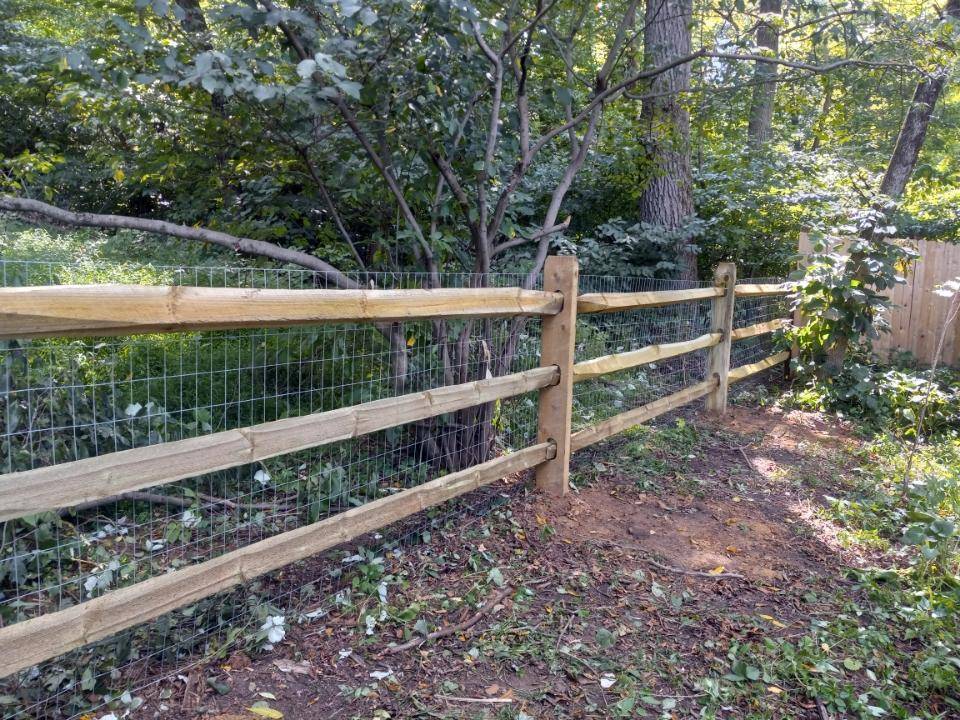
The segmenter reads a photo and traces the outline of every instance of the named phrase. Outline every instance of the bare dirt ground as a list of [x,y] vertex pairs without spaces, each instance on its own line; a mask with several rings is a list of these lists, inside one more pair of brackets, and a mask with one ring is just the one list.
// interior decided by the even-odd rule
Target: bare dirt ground
[[[842,570],[869,561],[843,549],[831,524],[818,518],[816,510],[843,482],[859,444],[842,425],[811,414],[735,407],[721,423],[690,413],[600,445],[577,455],[573,480],[577,490],[564,498],[547,498],[528,491],[522,478],[507,480],[497,489],[511,499],[488,516],[455,523],[426,542],[387,555],[369,578],[358,569],[350,601],[324,617],[293,627],[274,649],[203,666],[150,692],[137,717],[288,718],[575,718],[624,717],[821,718],[815,699],[785,684],[749,676],[751,690],[724,695],[716,689],[722,677],[735,684],[738,669],[731,659],[745,641],[801,636],[813,621],[836,612],[837,592],[855,592]],[[396,652],[389,647],[412,638],[414,647]],[[376,626],[368,633],[366,616],[376,617]],[[426,641],[425,631],[443,635]]]

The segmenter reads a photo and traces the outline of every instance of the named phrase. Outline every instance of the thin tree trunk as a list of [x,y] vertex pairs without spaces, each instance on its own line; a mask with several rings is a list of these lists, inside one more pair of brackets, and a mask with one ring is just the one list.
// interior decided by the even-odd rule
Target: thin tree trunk
[[[658,75],[653,81],[649,94],[655,96],[643,101],[641,121],[647,155],[653,167],[651,176],[640,198],[639,211],[641,221],[670,230],[678,230],[688,225],[694,215],[689,147],[689,114],[681,99],[681,93],[688,90],[690,85],[690,63],[685,63]],[[691,52],[690,26],[692,19],[692,0],[653,0],[646,6],[644,35],[646,67],[658,67]],[[697,279],[696,257],[688,233],[678,239],[677,252],[681,279]]]
[[[754,75],[755,86],[753,92],[748,125],[748,140],[751,145],[758,146],[770,140],[772,133],[772,125],[777,79],[777,65],[759,61],[755,64]],[[779,32],[775,22],[771,22],[773,15],[779,16],[782,11],[782,0],[760,0],[759,11],[762,17],[756,29],[756,45],[770,52],[771,56],[777,56],[779,49]]]
[[[911,103],[899,132],[897,141],[880,188],[881,193],[892,198],[900,198],[914,170],[936,105],[946,85],[949,74],[949,67],[942,67],[933,73],[921,79],[917,86]],[[948,0],[943,13],[956,21],[960,20],[960,0]]]
[[[183,14],[180,23],[185,32],[193,38],[199,48],[205,51],[211,51],[213,47],[210,40],[210,31],[199,0],[176,0],[176,4],[181,10]],[[211,94],[211,107],[218,116],[224,117],[226,113],[226,100],[221,90],[217,90]],[[218,153],[218,159],[222,165],[225,159],[222,153]]]
[[946,84],[948,72],[945,68],[918,82],[911,104],[899,132],[894,150],[887,167],[880,189],[881,194],[894,198],[901,196],[914,170],[937,102]]

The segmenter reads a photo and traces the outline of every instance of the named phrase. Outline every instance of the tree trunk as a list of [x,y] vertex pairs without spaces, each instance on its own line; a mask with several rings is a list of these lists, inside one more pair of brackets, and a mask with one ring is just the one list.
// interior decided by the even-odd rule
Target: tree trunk
[[825,76],[823,84],[823,98],[820,113],[814,125],[814,136],[811,148],[811,152],[817,152],[820,148],[826,125],[827,120],[832,109],[834,97],[833,86],[829,76]]
[[[653,80],[649,94],[653,96],[643,101],[641,119],[647,156],[652,164],[652,174],[640,198],[639,211],[641,221],[670,230],[679,230],[688,225],[694,215],[689,147],[689,115],[680,95],[690,87],[690,63],[685,63],[659,75]],[[647,68],[660,66],[691,52],[690,25],[692,21],[692,0],[653,0],[645,7],[644,58]],[[688,232],[679,237],[677,248],[681,279],[697,279],[696,257]]]
[[[900,198],[911,176],[917,162],[933,112],[946,84],[950,68],[944,67],[921,79],[917,86],[910,106],[899,132],[896,144],[880,188],[881,193],[892,198]],[[955,20],[960,20],[960,0],[948,0],[944,13]]]
[[[773,113],[776,90],[777,66],[771,63],[756,62],[754,72],[754,87],[748,125],[748,140],[751,145],[757,146],[767,142],[771,139]],[[756,45],[775,57],[779,52],[779,33],[776,23],[770,16],[779,16],[782,11],[782,0],[760,0],[759,7],[761,19],[756,29]]]
[[948,72],[944,69],[920,81],[917,86],[910,106],[899,132],[896,143],[880,187],[881,193],[892,198],[897,198],[902,195],[916,165],[935,106],[946,84]]

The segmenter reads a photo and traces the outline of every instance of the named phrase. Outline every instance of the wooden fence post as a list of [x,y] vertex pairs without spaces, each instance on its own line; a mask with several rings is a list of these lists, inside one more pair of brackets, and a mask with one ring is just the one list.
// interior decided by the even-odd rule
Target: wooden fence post
[[735,299],[736,267],[735,263],[721,263],[716,268],[714,278],[715,285],[725,289],[725,294],[712,300],[711,319],[711,331],[722,333],[724,339],[708,351],[707,368],[707,380],[716,375],[719,379],[719,386],[707,396],[705,406],[707,411],[722,415],[726,411],[729,382],[728,377],[729,372]]
[[541,338],[541,366],[556,365],[560,371],[559,383],[540,390],[538,416],[538,442],[553,441],[556,445],[556,457],[538,466],[536,472],[536,484],[539,489],[554,495],[567,494],[569,486],[569,469],[574,373],[573,373],[578,291],[578,260],[572,256],[549,256],[545,262],[543,291],[562,293],[564,300],[563,308],[557,315],[543,316]]

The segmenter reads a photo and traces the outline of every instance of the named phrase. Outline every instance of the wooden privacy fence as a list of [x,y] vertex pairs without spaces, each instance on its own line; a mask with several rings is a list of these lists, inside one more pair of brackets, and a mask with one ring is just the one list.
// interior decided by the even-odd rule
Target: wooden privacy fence
[[[558,495],[568,492],[570,453],[702,397],[710,411],[724,413],[729,385],[790,359],[787,350],[730,370],[731,344],[778,330],[786,320],[774,319],[735,329],[733,323],[736,299],[786,294],[783,285],[736,285],[736,266],[722,263],[717,269],[712,287],[651,292],[578,294],[578,266],[575,257],[551,257],[546,265],[542,292],[517,288],[428,290],[267,290],[129,286],[49,286],[0,289],[0,338],[30,338],[238,328],[352,321],[381,322],[422,318],[541,316],[541,367],[508,375],[452,385],[332,410],[0,475],[0,522],[77,505],[350,438],[538,390],[538,441],[533,445],[191,565],[104,594],[82,603],[0,628],[0,677],[12,674],[386,526],[519,471],[535,469],[538,488]],[[571,432],[574,383],[705,349],[709,355],[705,377],[679,391],[576,432]],[[687,341],[658,344],[575,363],[577,314],[618,312],[704,300],[711,301],[710,332]]]
[[[891,242],[909,245],[918,253],[918,257],[904,272],[905,282],[897,285],[886,293],[892,304],[888,314],[890,332],[883,333],[873,342],[874,350],[884,356],[898,352],[910,352],[920,364],[930,365],[934,362],[940,333],[948,319],[950,300],[934,293],[934,289],[945,282],[960,277],[960,245],[926,240],[891,240]],[[940,362],[949,365],[960,365],[960,322],[948,330]],[[799,254],[806,257],[814,250],[809,234],[800,233]],[[842,252],[850,240],[841,238],[830,238],[831,248]]]

